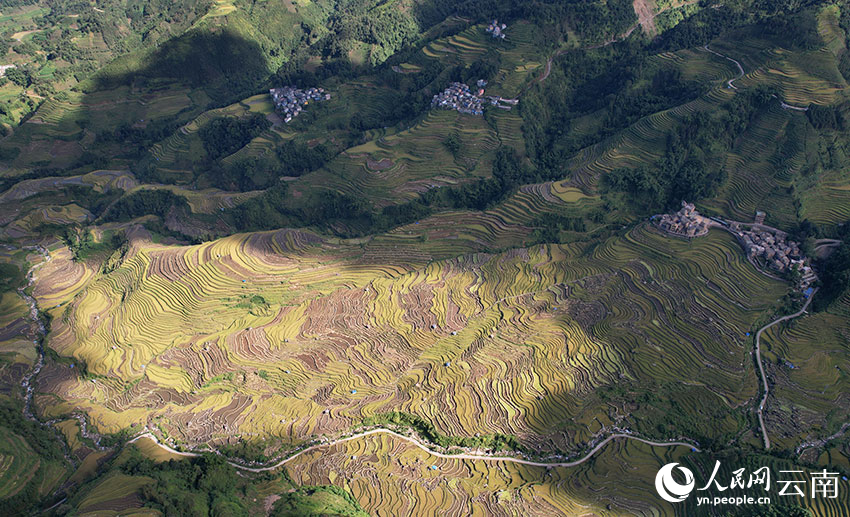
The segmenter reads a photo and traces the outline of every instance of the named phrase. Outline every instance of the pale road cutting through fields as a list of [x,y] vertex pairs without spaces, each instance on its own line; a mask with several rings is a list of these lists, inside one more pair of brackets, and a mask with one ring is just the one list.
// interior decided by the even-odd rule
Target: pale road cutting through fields
[[[737,76],[727,81],[728,88],[736,90],[738,89],[733,83],[744,76],[745,74],[744,70],[740,62],[728,56],[724,55],[709,48],[707,44],[703,48],[707,51],[713,54],[726,59],[734,63],[737,67],[739,72]],[[783,100],[775,95],[772,96],[780,99],[781,108],[805,112],[810,108],[807,107],[801,107],[788,104]]]
[[[453,459],[510,462],[537,467],[559,467],[566,468],[578,466],[586,461],[607,444],[617,438],[626,438],[636,440],[649,445],[661,447],[672,446],[682,446],[691,448],[695,453],[701,450],[693,444],[679,441],[665,442],[657,442],[622,433],[611,435],[591,449],[583,458],[568,462],[539,462],[508,456],[496,456],[480,454],[446,454],[431,450],[422,442],[415,438],[398,433],[388,429],[374,429],[325,443],[317,444],[304,449],[270,466],[253,468],[244,466],[234,462],[228,461],[229,464],[235,468],[256,473],[274,470],[279,468],[303,454],[325,447],[329,447],[338,444],[376,434],[388,434],[396,438],[407,441],[433,456],[445,459]],[[151,433],[146,433],[126,442],[131,443],[143,438],[149,438],[161,448],[173,454],[188,457],[196,457],[201,454],[177,451],[159,442],[157,438]]]
[[736,80],[742,78],[745,74],[744,70],[741,64],[736,60],[730,57],[724,55],[709,48],[707,43],[703,48],[707,51],[722,58],[724,58],[734,63],[737,67],[739,72],[737,76],[727,81],[727,86],[732,89],[737,89],[737,87],[732,83]]
[[769,388],[763,366],[760,351],[760,338],[762,333],[769,328],[781,322],[798,317],[804,313],[814,297],[818,290],[817,288],[812,291],[803,307],[797,312],[793,314],[784,316],[773,321],[764,326],[757,331],[755,341],[755,346],[756,358],[764,390],[764,394],[757,411],[760,427],[763,435],[763,439],[766,449],[770,449],[770,443],[764,422],[763,415],[763,409],[769,394]]

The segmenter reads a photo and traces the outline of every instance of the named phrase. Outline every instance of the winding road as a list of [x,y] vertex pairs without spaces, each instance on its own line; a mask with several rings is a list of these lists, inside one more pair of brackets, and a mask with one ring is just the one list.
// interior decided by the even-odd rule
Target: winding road
[[[636,440],[649,445],[661,447],[672,446],[683,446],[688,447],[697,452],[701,450],[693,444],[681,441],[659,442],[649,440],[622,433],[612,434],[594,447],[584,456],[580,459],[568,462],[539,462],[508,456],[497,456],[481,454],[447,454],[433,451],[423,442],[388,429],[373,429],[347,437],[308,447],[270,466],[253,468],[244,466],[234,462],[228,461],[230,465],[238,469],[256,473],[269,471],[277,469],[301,455],[324,447],[328,447],[338,444],[376,434],[388,434],[394,437],[411,443],[434,457],[446,459],[454,459],[510,462],[537,467],[575,467],[590,459],[593,455],[610,442],[618,438],[626,438]],[[157,438],[151,433],[145,433],[130,440],[126,443],[131,443],[143,438],[149,438],[161,448],[173,454],[188,457],[196,457],[201,454],[177,451],[159,442]]]
[[764,394],[757,411],[759,423],[761,429],[766,450],[770,448],[770,443],[763,417],[763,410],[769,394],[769,387],[763,366],[760,351],[760,337],[764,331],[781,322],[798,317],[804,313],[819,289],[815,288],[809,296],[803,307],[797,312],[793,314],[784,316],[773,321],[764,326],[757,331],[755,341],[755,349],[757,362],[764,390]]
[[733,82],[743,77],[745,74],[744,70],[740,62],[730,57],[724,55],[709,48],[707,43],[703,48],[707,51],[722,58],[724,58],[734,63],[737,67],[740,73],[735,77],[727,81],[727,86],[732,89],[737,89]]
[[[707,44],[703,48],[707,51],[713,54],[726,59],[734,63],[737,67],[739,72],[737,76],[727,81],[728,88],[737,90],[737,87],[733,83],[744,76],[745,74],[744,70],[740,62],[728,56],[724,55],[709,48]],[[787,103],[776,95],[771,96],[780,100],[780,104],[783,109],[787,109],[805,112],[808,111],[809,107],[802,107],[791,105]]]

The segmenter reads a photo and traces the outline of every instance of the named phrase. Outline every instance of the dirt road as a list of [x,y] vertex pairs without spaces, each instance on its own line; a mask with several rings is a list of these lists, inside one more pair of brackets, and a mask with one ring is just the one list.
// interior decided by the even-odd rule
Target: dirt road
[[654,0],[634,0],[633,4],[635,13],[638,19],[638,23],[642,28],[644,32],[648,36],[652,37],[658,33],[655,24],[654,19],[656,15],[654,13],[656,5]]

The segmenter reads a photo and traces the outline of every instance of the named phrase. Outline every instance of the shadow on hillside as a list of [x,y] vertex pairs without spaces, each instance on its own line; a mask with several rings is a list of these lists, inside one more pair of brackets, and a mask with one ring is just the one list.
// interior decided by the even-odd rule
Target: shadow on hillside
[[46,101],[31,118],[0,143],[1,155],[14,158],[6,163],[25,172],[18,179],[58,176],[73,176],[104,168],[132,168],[152,145],[166,138],[205,110],[230,104],[264,89],[272,74],[261,47],[232,30],[220,27],[207,30],[193,30],[173,39],[153,50],[126,55],[110,63],[92,77],[79,85],[80,94],[58,94],[55,100]]
[[92,81],[94,91],[113,89],[122,86],[131,86],[153,80],[169,79],[204,91],[216,103],[224,102],[255,90],[270,74],[264,52],[256,42],[250,41],[233,31],[225,28],[214,31],[195,30],[170,40],[140,60],[141,68],[131,69],[121,60],[106,66]]
[[[57,96],[61,99],[47,101],[30,120],[17,129],[14,135],[0,143],[0,157],[7,151],[17,156],[12,166],[25,174],[4,182],[0,177],[0,193],[22,179],[77,176],[107,168],[119,171],[130,170],[138,183],[189,185],[204,185],[211,182],[195,181],[218,165],[217,174],[227,174],[220,162],[213,160],[197,138],[183,138],[198,128],[186,125],[208,110],[225,107],[267,90],[271,86],[288,82],[309,86],[337,73],[348,78],[375,71],[373,67],[354,70],[338,60],[330,60],[317,71],[290,64],[278,70],[271,70],[266,51],[253,39],[227,27],[213,27],[190,31],[152,50],[124,56],[108,64],[93,77],[79,85],[80,93]],[[348,127],[361,133],[388,124],[379,114],[388,113],[391,119],[410,116],[407,102],[372,102],[371,97],[364,111],[353,108],[350,120],[344,116],[334,122],[342,132]],[[229,215],[216,213],[194,218],[198,220],[175,231],[194,237],[232,233]],[[97,218],[105,212],[102,206],[97,210],[84,206]],[[133,179],[122,180],[122,190],[134,187]],[[63,188],[63,184],[54,182],[55,189]],[[261,169],[256,175],[267,174]]]

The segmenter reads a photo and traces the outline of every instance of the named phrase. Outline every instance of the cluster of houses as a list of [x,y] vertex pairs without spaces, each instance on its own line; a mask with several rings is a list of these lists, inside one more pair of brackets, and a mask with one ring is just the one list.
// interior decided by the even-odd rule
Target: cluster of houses
[[817,275],[809,265],[809,261],[802,252],[798,243],[788,240],[786,234],[779,230],[763,225],[765,214],[758,211],[754,224],[736,222],[714,217],[709,218],[698,213],[693,204],[682,201],[682,209],[674,214],[654,215],[652,219],[659,229],[674,235],[690,238],[706,235],[711,227],[723,228],[735,235],[749,259],[783,273],[791,271],[796,268],[801,273],[799,288],[805,291],[817,280]]
[[756,229],[745,230],[733,222],[730,229],[736,234],[750,260],[761,259],[770,267],[780,272],[787,272],[796,266],[802,275],[801,283],[806,287],[817,279],[813,270],[806,263],[807,261],[800,249],[799,244],[793,241],[786,240],[785,232]]
[[500,25],[495,18],[485,30],[494,38],[505,39],[505,32],[504,32],[507,27],[504,23]]
[[[452,82],[446,90],[434,96],[431,103],[432,107],[455,110],[463,113],[475,115],[483,115],[483,101],[481,97],[473,94],[468,85],[457,82]],[[479,92],[483,93],[483,89],[479,89]]]
[[476,84],[478,88],[476,95],[466,84],[455,82],[451,83],[448,88],[439,94],[433,97],[431,105],[439,108],[456,110],[462,113],[477,115],[483,115],[483,106],[485,102],[500,109],[511,110],[514,105],[518,104],[519,99],[508,99],[497,96],[484,96],[484,88],[487,84],[487,80],[479,79]]
[[710,219],[698,213],[693,204],[683,201],[681,210],[673,214],[665,214],[658,216],[654,216],[653,220],[659,228],[669,233],[680,236],[691,238],[706,235],[712,224]]
[[292,86],[273,88],[269,90],[271,96],[276,109],[282,114],[286,123],[290,122],[292,119],[300,114],[304,106],[308,105],[310,101],[321,101],[330,99],[330,94],[325,92],[323,88],[315,88],[299,89]]

